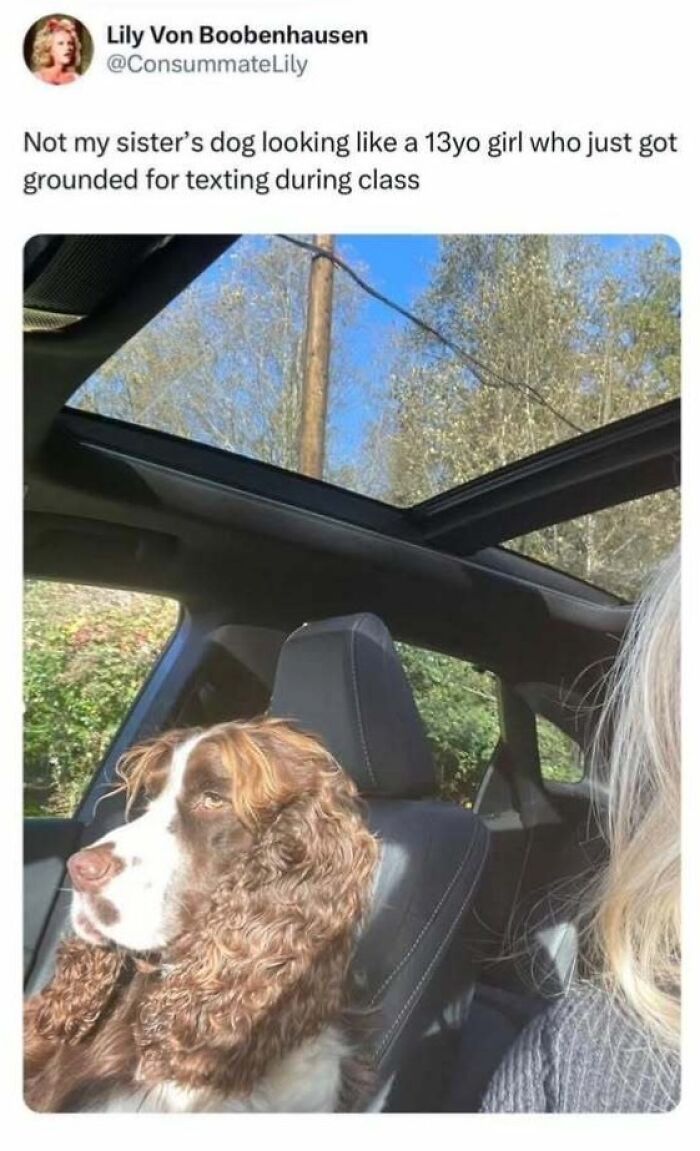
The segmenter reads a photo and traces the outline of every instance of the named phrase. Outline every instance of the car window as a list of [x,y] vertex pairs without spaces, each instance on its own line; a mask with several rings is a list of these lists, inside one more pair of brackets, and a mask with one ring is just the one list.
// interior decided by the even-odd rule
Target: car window
[[442,797],[471,807],[483,776],[489,764],[500,736],[496,677],[461,659],[399,643],[397,649],[412,688],[418,709],[425,726],[436,764]]
[[536,721],[540,768],[543,780],[561,783],[577,783],[583,779],[585,772],[583,752],[578,744],[569,736],[539,714]]
[[176,602],[150,595],[81,585],[28,580],[24,584],[24,816],[71,817],[110,743],[176,625],[179,611]]

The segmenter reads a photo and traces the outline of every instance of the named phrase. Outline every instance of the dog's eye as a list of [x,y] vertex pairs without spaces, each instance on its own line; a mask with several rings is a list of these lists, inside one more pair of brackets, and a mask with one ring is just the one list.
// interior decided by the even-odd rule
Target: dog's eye
[[213,791],[206,791],[202,793],[202,805],[207,809],[211,810],[223,807],[227,802],[225,797]]

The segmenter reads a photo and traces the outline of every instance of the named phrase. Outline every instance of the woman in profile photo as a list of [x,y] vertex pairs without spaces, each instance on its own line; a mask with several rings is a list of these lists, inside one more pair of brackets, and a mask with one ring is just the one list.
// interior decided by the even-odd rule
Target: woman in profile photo
[[609,681],[603,713],[591,756],[593,781],[607,798],[601,822],[609,847],[609,861],[586,902],[580,921],[589,944],[587,976],[529,1024],[505,1057],[488,1087],[481,1109],[487,1112],[656,1112],[672,1110],[680,1100],[680,891],[680,557],[677,549],[662,563],[634,610]]
[[58,16],[51,16],[38,24],[33,31],[30,67],[33,73],[44,82],[53,85],[61,85],[73,82],[80,76],[82,49],[81,37],[77,23],[68,17]]

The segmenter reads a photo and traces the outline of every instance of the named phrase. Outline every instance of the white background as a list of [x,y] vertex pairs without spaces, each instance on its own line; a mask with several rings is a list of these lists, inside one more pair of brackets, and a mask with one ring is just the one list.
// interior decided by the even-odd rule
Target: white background
[[[256,3],[128,0],[77,0],[66,9],[89,26],[95,41],[95,60],[87,76],[61,89],[41,84],[24,68],[22,41],[29,24],[53,9],[24,0],[5,10],[2,36],[4,233],[2,237],[2,479],[4,558],[2,566],[3,748],[4,941],[2,952],[7,1025],[0,1045],[3,1133],[53,1146],[96,1139],[101,1147],[123,1146],[124,1140],[163,1140],[184,1146],[195,1140],[355,1143],[359,1140],[525,1143],[589,1148],[596,1139],[634,1141],[637,1146],[685,1145],[698,1110],[698,832],[697,642],[697,527],[698,331],[699,273],[697,167],[697,44],[687,0],[656,4],[626,0],[482,0],[478,3],[344,0],[260,0]],[[334,232],[615,232],[672,234],[681,246],[683,261],[684,526],[685,872],[684,1099],[678,1111],[666,1117],[289,1117],[115,1116],[40,1117],[23,1110],[20,1083],[21,781],[20,624],[21,602],[21,383],[20,298],[22,244],[34,232],[327,231]],[[523,155],[497,161],[424,159],[420,193],[339,196],[331,194],[256,197],[222,193],[136,197],[117,193],[22,196],[22,170],[47,166],[22,154],[23,130],[98,132],[256,131],[264,126],[281,133],[307,128],[338,132],[362,126],[399,134],[446,128],[463,135],[523,127],[525,131],[679,133],[681,154],[647,160],[619,157],[545,159]],[[292,49],[312,58],[302,80],[285,76],[111,76],[105,68],[107,23],[239,26],[247,21],[259,27],[284,25],[368,27],[370,47]],[[397,156],[382,166],[415,170],[421,159]],[[260,52],[236,47],[225,55]],[[203,157],[202,170],[216,166]]]

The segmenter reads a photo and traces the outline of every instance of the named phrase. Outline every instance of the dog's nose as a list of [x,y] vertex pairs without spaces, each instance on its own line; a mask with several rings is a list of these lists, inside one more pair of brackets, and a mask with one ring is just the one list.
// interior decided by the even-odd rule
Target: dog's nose
[[79,891],[95,892],[102,888],[110,878],[119,871],[119,863],[111,845],[101,845],[82,850],[70,856],[67,862],[67,867],[74,886]]

